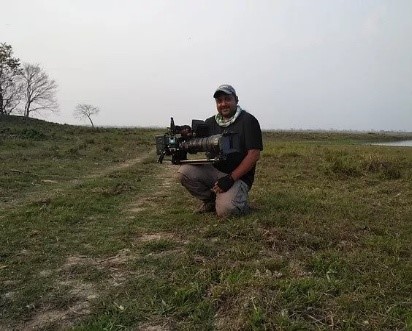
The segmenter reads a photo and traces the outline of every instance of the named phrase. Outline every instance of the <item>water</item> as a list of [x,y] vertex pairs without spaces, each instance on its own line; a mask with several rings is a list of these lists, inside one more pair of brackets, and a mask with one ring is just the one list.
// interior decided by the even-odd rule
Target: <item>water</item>
[[404,141],[389,142],[381,143],[374,143],[371,145],[386,146],[403,147],[412,147],[412,140],[406,140]]

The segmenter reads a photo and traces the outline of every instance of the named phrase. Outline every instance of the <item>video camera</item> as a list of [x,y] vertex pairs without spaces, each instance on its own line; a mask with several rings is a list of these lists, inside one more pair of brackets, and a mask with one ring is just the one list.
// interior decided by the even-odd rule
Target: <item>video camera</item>
[[[238,134],[230,132],[219,134],[209,136],[208,126],[201,120],[192,120],[192,126],[185,125],[181,126],[175,125],[172,116],[170,126],[167,133],[163,135],[155,137],[156,141],[156,151],[159,156],[158,162],[162,163],[165,156],[171,156],[171,160],[172,164],[192,164],[215,163],[226,159],[229,154],[239,152],[239,139]],[[205,152],[205,158],[201,159],[188,159],[186,154],[195,154],[198,152]]]

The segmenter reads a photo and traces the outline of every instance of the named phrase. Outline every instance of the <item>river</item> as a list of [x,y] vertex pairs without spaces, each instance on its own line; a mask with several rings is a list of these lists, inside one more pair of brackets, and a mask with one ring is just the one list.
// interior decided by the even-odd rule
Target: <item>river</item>
[[412,147],[412,140],[405,140],[405,141],[388,142],[376,143],[371,144],[373,145],[386,146],[403,147]]

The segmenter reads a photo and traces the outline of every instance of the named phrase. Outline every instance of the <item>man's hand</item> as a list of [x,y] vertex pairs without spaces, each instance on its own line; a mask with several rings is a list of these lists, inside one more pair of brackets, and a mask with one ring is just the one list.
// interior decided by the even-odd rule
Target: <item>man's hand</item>
[[213,189],[216,193],[222,193],[227,191],[232,187],[235,182],[235,181],[230,174],[226,175],[226,176],[219,178],[215,185]]
[[180,127],[180,133],[183,138],[186,139],[192,138],[193,134],[191,127],[187,125],[184,125]]

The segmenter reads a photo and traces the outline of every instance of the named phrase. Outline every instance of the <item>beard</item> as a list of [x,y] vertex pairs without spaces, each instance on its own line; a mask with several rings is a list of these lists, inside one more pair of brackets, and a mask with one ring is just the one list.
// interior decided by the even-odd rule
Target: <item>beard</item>
[[232,108],[228,108],[220,109],[219,112],[222,116],[222,117],[226,118],[230,118],[236,113],[237,107]]

